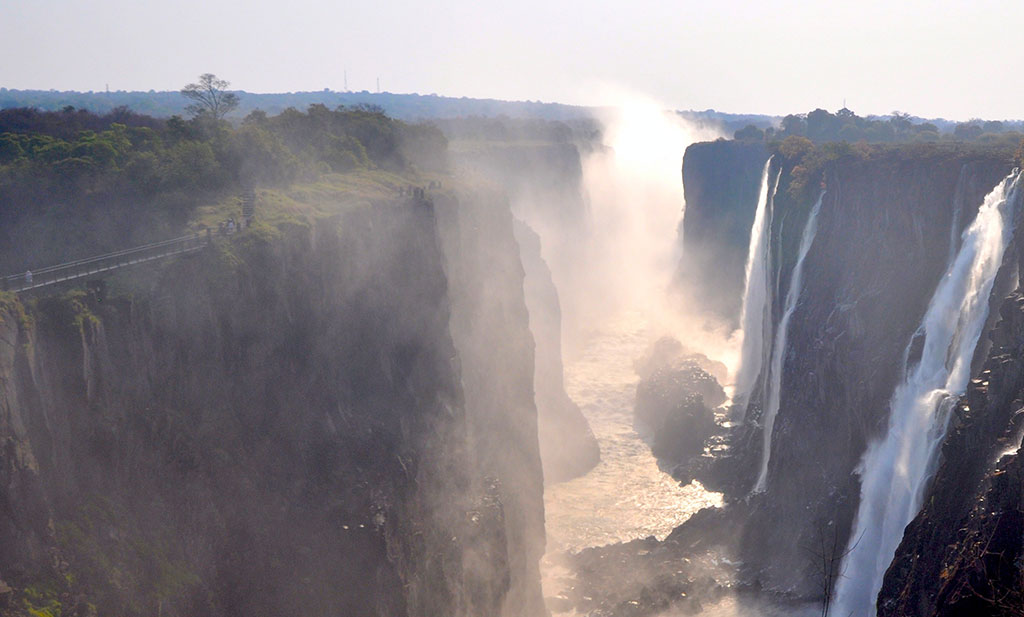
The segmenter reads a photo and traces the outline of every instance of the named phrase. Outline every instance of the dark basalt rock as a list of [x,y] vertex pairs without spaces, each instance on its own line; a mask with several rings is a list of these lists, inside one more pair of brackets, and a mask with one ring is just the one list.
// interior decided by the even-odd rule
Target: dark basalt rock
[[[728,376],[728,368],[721,362],[712,360],[703,354],[688,350],[681,342],[671,336],[664,336],[654,343],[643,357],[634,362],[634,368],[641,379],[648,379],[655,370],[677,367],[690,363],[694,364],[717,380],[719,384],[725,381]],[[721,403],[708,403],[714,407]],[[724,402],[724,392],[721,396]],[[709,400],[715,397],[708,397]]]
[[701,613],[704,604],[717,601],[727,589],[711,574],[721,570],[717,565],[721,556],[713,551],[689,552],[673,542],[659,542],[654,536],[628,542],[583,550],[570,556],[569,560],[577,574],[576,584],[565,591],[566,598],[580,613],[610,617],[642,617],[664,613],[684,615]]
[[[522,293],[522,274],[507,205],[490,199],[458,204],[453,198],[439,205],[385,202],[353,209],[313,227],[257,228],[167,265],[154,283],[154,300],[97,299],[78,292],[27,304],[0,293],[0,576],[14,590],[9,617],[58,602],[63,615],[85,615],[91,603],[103,614],[230,615],[495,615],[536,617],[544,614],[537,561],[544,548],[542,486],[533,397],[533,350]],[[485,247],[457,234],[475,227],[489,231]],[[476,326],[489,330],[490,337],[471,338]],[[441,236],[438,219],[456,219]]]
[[706,357],[695,354],[688,354],[678,342],[670,338],[663,338],[656,343],[645,357],[635,364],[641,379],[637,387],[634,422],[638,430],[648,436],[654,456],[681,482],[688,483],[707,462],[702,460],[708,440],[720,432],[711,408],[722,404],[727,399],[718,381],[702,368],[700,362],[712,369],[717,368]]
[[[831,522],[845,547],[859,500],[858,477],[854,472],[869,442],[885,431],[891,395],[902,374],[904,356],[963,228],[970,224],[985,195],[1008,173],[1012,165],[1003,152],[932,147],[881,149],[869,158],[847,157],[826,165],[823,179],[827,188],[817,222],[817,234],[804,263],[801,299],[792,314],[785,353],[780,401],[771,439],[766,492],[742,533],[740,557],[765,589],[795,597],[820,598],[818,565],[802,547],[820,544],[821,529]],[[802,195],[791,191],[789,163],[783,162],[782,183],[774,201],[772,279],[778,282],[771,311],[773,323],[779,323],[805,218],[818,192]],[[729,500],[743,499],[752,487],[761,463],[763,443],[760,413],[765,401],[756,399],[731,439],[737,481]]]
[[685,152],[682,169],[686,208],[682,231],[684,256],[680,263],[677,278],[682,287],[700,299],[700,307],[732,326],[736,326],[743,292],[745,267],[751,228],[756,210],[762,169],[770,153],[762,144],[722,141],[692,144]]
[[1017,449],[1024,427],[1024,299],[1018,291],[1006,299],[999,308],[1000,319],[991,332],[992,347],[984,365],[954,409],[946,439],[942,447],[939,466],[923,508],[908,527],[885,578],[878,600],[879,617],[992,617],[1024,614],[1024,458]]

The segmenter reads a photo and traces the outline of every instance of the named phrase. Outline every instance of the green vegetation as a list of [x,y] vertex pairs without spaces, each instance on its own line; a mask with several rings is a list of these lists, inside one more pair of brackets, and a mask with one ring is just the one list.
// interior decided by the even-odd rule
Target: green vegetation
[[816,143],[803,136],[791,135],[781,140],[775,140],[768,145],[769,151],[781,157],[783,173],[783,184],[788,194],[799,203],[810,204],[816,196],[818,188],[825,181],[825,173],[829,165],[841,160],[847,162],[868,160],[881,157],[889,157],[893,160],[938,160],[971,157],[1004,157],[1007,161],[1024,159],[1024,141],[1008,141],[969,143],[953,141],[931,142],[917,142],[897,144],[870,144],[863,141],[855,143],[840,141]]
[[778,129],[770,128],[763,130],[753,125],[749,125],[735,132],[734,138],[741,141],[764,141],[769,143],[793,136],[805,137],[815,143],[839,142],[894,143],[924,143],[946,141],[1000,144],[1017,143],[1024,135],[1024,123],[1016,122],[987,121],[976,119],[956,124],[944,131],[933,122],[917,122],[908,114],[896,111],[886,117],[861,117],[845,107],[834,114],[820,108],[805,114],[792,114],[784,117]]
[[0,292],[0,325],[5,324],[5,315],[9,318],[13,318],[16,322],[19,329],[23,332],[27,332],[31,330],[34,324],[33,319],[15,293],[11,292]]
[[275,117],[254,111],[236,127],[216,118],[224,109],[198,113],[190,121],[176,116],[164,121],[119,109],[102,116],[69,107],[57,113],[15,108],[0,111],[0,217],[5,223],[0,232],[0,271],[11,272],[178,235],[191,219],[215,227],[214,213],[233,212],[239,194],[256,186],[262,195],[281,202],[285,213],[303,199],[297,186],[315,201],[314,208],[353,189],[365,196],[380,196],[419,179],[422,173],[439,173],[446,168],[446,139],[437,127],[404,123],[388,117],[377,107],[331,108],[314,104],[304,112],[289,108]]
[[238,107],[239,99],[238,94],[225,90],[231,84],[209,73],[200,76],[198,82],[189,84],[182,88],[181,94],[193,102],[185,108],[193,117],[205,114],[214,120],[221,120],[229,113]]
[[99,319],[89,308],[88,292],[80,289],[75,289],[58,296],[47,296],[35,300],[34,312],[40,320],[45,320],[60,337],[69,341],[77,341],[82,335],[84,328],[99,324]]
[[[66,588],[73,592],[85,592],[103,606],[121,606],[125,614],[145,614],[161,604],[179,602],[189,590],[199,583],[199,577],[182,558],[178,538],[165,531],[163,536],[147,526],[140,526],[125,506],[98,495],[93,495],[85,500],[65,518],[54,525],[60,547],[69,560],[69,570],[78,574],[65,574]],[[136,590],[138,594],[125,597],[125,589]],[[51,617],[61,617],[58,611]]]
[[38,584],[24,588],[21,593],[23,606],[27,614],[33,617],[62,617],[63,607],[60,597],[63,590],[59,581],[49,577]]
[[[238,108],[226,116],[231,119],[240,119],[254,110],[261,109],[270,114],[277,114],[290,107],[304,109],[313,104],[323,104],[331,108],[341,106],[350,107],[367,104],[379,106],[391,117],[413,121],[424,118],[448,118],[478,116],[499,116],[539,118],[562,120],[582,118],[590,115],[590,110],[584,107],[535,101],[504,101],[500,100],[446,97],[433,94],[401,94],[386,92],[372,93],[364,90],[344,92],[326,89],[315,91],[263,94],[254,92],[234,91],[240,99]],[[58,111],[70,105],[99,113],[105,113],[122,106],[153,116],[167,117],[187,114],[188,100],[182,97],[179,91],[132,91],[90,92],[44,90],[22,90],[0,87],[0,108],[32,107],[43,110]]]

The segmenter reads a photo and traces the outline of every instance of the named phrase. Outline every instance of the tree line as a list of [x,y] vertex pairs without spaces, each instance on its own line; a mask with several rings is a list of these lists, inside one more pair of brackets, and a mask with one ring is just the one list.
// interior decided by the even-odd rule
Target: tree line
[[834,114],[823,109],[816,109],[805,114],[791,114],[784,117],[778,128],[770,127],[763,130],[753,125],[749,125],[735,132],[734,139],[744,141],[760,141],[771,142],[793,136],[804,137],[816,143],[840,142],[903,143],[954,141],[1003,144],[1019,142],[1024,136],[1024,122],[987,121],[975,119],[955,124],[951,130],[942,130],[933,122],[917,121],[909,114],[896,111],[885,117],[861,117],[845,107]]
[[[164,237],[178,229],[198,204],[255,186],[276,186],[317,178],[324,174],[379,169],[400,173],[414,169],[436,169],[446,164],[447,140],[435,126],[399,122],[372,106],[330,108],[314,104],[304,111],[289,108],[274,117],[260,111],[251,112],[237,127],[223,120],[223,114],[208,113],[200,104],[189,119],[178,116],[162,119],[119,108],[103,114],[68,107],[56,112],[22,108],[0,110],[0,243],[0,263],[11,269],[11,252],[23,248],[33,229],[58,226],[77,238],[67,239],[85,251],[122,249],[127,236],[138,242]],[[36,254],[56,257],[58,249],[37,244],[33,248]]]

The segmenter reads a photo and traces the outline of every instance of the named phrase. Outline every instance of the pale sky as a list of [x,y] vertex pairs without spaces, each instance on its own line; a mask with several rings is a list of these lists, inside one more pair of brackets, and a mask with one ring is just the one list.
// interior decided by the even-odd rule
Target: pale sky
[[291,0],[184,0],[159,4],[145,0],[0,0],[0,87],[24,89],[127,90],[175,90],[207,71],[229,80],[234,88],[255,92],[343,89],[346,70],[349,90],[376,90],[377,77],[383,91],[601,105],[609,86],[642,93],[676,109],[715,109],[726,112],[780,114],[847,107],[862,115],[900,110],[924,117],[1024,119],[1024,4],[1021,0],[816,2],[707,0],[604,2],[597,0],[443,0]]

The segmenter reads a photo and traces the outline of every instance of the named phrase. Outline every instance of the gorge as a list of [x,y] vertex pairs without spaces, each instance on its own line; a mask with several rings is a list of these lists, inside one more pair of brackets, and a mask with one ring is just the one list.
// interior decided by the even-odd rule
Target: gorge
[[[594,616],[755,615],[914,616],[1020,615],[1024,577],[1024,469],[1019,452],[1024,426],[1024,348],[1022,152],[1004,144],[815,142],[798,135],[725,140],[721,124],[697,124],[645,101],[626,100],[581,122],[447,119],[437,128],[393,123],[376,110],[320,110],[249,121],[237,138],[279,144],[238,167],[265,171],[308,163],[310,142],[320,157],[281,181],[252,187],[258,215],[238,233],[211,233],[201,251],[104,277],[112,293],[74,284],[0,298],[0,616],[177,615]],[[159,221],[193,230],[241,211],[241,199],[220,200]],[[53,234],[27,209],[10,228]],[[379,152],[345,140],[368,129]],[[3,250],[5,270],[20,268],[11,245]],[[350,133],[317,141],[333,121]]]

